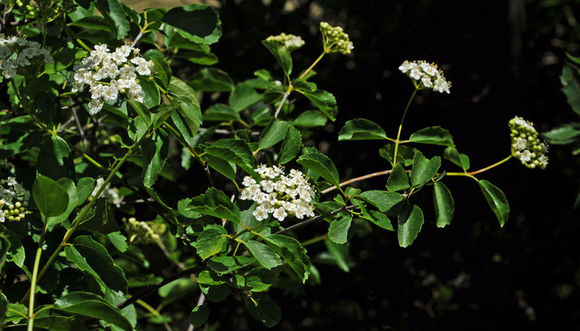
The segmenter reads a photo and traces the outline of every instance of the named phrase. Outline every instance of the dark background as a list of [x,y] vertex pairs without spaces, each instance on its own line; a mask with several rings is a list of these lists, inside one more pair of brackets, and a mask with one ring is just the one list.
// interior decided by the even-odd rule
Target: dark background
[[[412,90],[411,82],[397,70],[403,60],[421,59],[436,62],[453,83],[450,96],[432,92],[420,93],[408,114],[403,136],[426,126],[439,125],[450,130],[460,151],[469,155],[473,169],[479,169],[503,158],[511,152],[507,121],[517,115],[533,121],[540,132],[576,119],[562,94],[559,78],[566,52],[580,56],[579,1],[552,0],[538,1],[380,1],[273,1],[266,6],[263,1],[222,1],[219,11],[223,24],[223,37],[213,49],[220,59],[217,67],[226,71],[237,81],[250,78],[255,70],[265,68],[278,75],[282,72],[273,65],[273,58],[259,42],[269,35],[283,32],[302,35],[307,45],[293,54],[296,71],[307,67],[319,54],[322,47],[317,25],[321,20],[343,26],[355,45],[353,54],[347,57],[335,54],[325,57],[312,80],[336,96],[339,107],[339,118],[320,132],[315,139],[338,166],[342,178],[349,178],[389,168],[388,164],[378,156],[379,142],[336,142],[337,133],[347,120],[358,117],[376,121],[394,138],[403,108]],[[282,307],[283,321],[275,328],[284,329],[502,330],[517,327],[528,329],[545,329],[565,324],[568,329],[580,329],[579,213],[572,209],[578,189],[578,158],[571,155],[571,147],[553,146],[550,152],[550,163],[545,171],[527,169],[516,160],[479,176],[503,189],[511,205],[510,221],[501,229],[474,181],[461,177],[445,179],[455,198],[456,211],[453,223],[445,229],[436,229],[430,191],[417,196],[423,203],[426,222],[415,244],[405,249],[398,247],[396,234],[376,228],[357,232],[351,243],[352,267],[348,274],[333,266],[317,264],[323,284],[292,290],[272,290],[271,295]],[[224,305],[222,325],[240,329],[261,327],[253,321],[232,316],[228,307]],[[386,177],[361,183],[365,189],[382,189]],[[312,256],[325,247],[319,244],[307,247]],[[440,149],[426,149],[427,154],[441,153]]]

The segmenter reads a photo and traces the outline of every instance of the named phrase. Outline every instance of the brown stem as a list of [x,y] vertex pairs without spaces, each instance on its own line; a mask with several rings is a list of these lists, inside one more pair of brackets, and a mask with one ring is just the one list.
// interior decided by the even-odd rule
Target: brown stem
[[[390,174],[393,170],[384,170],[386,171],[382,171],[369,174],[354,178],[343,182],[338,185],[342,187],[350,184],[356,182],[368,179],[373,177],[386,175]],[[336,188],[338,187],[334,186],[321,191],[321,194],[326,194],[332,191],[338,189]]]
[[357,205],[350,205],[348,206],[344,206],[342,207],[327,213],[316,216],[309,219],[293,225],[277,232],[274,234],[279,234],[300,228],[311,223],[323,218],[326,217],[336,214],[342,211],[353,209],[357,207]]

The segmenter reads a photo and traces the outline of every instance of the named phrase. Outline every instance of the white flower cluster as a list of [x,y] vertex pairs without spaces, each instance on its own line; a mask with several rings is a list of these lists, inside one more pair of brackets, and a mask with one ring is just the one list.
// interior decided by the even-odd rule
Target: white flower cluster
[[432,89],[441,93],[445,92],[449,94],[450,92],[451,82],[446,80],[442,71],[438,69],[436,64],[420,60],[418,61],[405,61],[399,66],[399,70],[404,73],[413,80],[414,84],[420,89]]
[[351,42],[347,33],[345,33],[341,27],[335,27],[331,26],[326,22],[320,22],[320,28],[323,39],[323,46],[326,53],[335,53],[350,54],[355,45]]
[[151,70],[153,66],[153,62],[145,59],[139,55],[139,49],[126,45],[116,48],[114,52],[109,52],[107,45],[96,45],[93,51],[90,52],[90,56],[83,59],[80,65],[75,66],[75,72],[73,77],[72,88],[72,92],[83,91],[86,85],[88,85],[92,100],[89,104],[89,113],[93,115],[102,109],[104,102],[112,104],[116,102],[120,94],[126,94],[128,99],[140,102],[143,102],[145,95],[139,82],[138,75],[143,76],[147,76],[151,75]]
[[161,242],[159,236],[147,223],[138,221],[133,217],[127,219],[123,218],[122,220],[124,224],[125,231],[126,231],[129,237],[129,242],[137,244],[152,244]]
[[305,44],[304,40],[299,36],[294,35],[290,34],[281,33],[280,35],[274,36],[270,36],[265,40],[270,41],[274,41],[279,43],[285,46],[290,52],[295,50],[301,47]]
[[[119,195],[119,190],[116,188],[111,188],[109,183],[101,194],[101,196],[105,198],[109,204],[113,204],[118,208],[120,207],[123,201],[123,197]],[[91,194],[92,197],[96,197],[97,192],[98,192],[104,183],[104,178],[99,178],[96,182],[95,188]]]
[[5,79],[12,79],[17,73],[19,68],[29,66],[33,63],[39,63],[43,62],[48,63],[53,63],[53,59],[48,50],[42,48],[40,44],[34,41],[30,41],[16,36],[7,37],[0,33],[0,69]]
[[282,221],[288,216],[294,216],[299,219],[303,219],[305,216],[310,217],[314,216],[314,207],[310,204],[315,195],[315,191],[301,171],[291,169],[288,175],[284,175],[284,169],[276,166],[270,167],[261,164],[256,170],[262,179],[259,182],[248,176],[244,178],[242,183],[244,187],[241,192],[240,199],[245,200],[251,200],[256,202],[257,206],[253,214],[255,218],[259,221],[267,219],[271,213],[278,221]]
[[26,208],[28,205],[28,201],[30,197],[30,192],[24,188],[21,184],[16,181],[14,177],[9,177],[6,179],[0,180],[0,222],[11,221],[19,221],[25,218],[26,214]]
[[536,168],[545,169],[548,162],[548,156],[547,158],[548,149],[547,145],[540,140],[538,133],[534,127],[532,122],[527,121],[520,117],[515,117],[509,121],[511,141],[511,153],[520,160],[522,164],[529,168]]

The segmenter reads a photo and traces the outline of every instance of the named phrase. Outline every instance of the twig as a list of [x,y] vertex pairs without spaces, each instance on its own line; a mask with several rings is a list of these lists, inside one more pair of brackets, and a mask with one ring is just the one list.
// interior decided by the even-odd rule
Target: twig
[[[392,170],[384,170],[386,171],[382,171],[369,174],[354,178],[343,182],[338,185],[342,187],[350,184],[356,182],[368,179],[373,177],[391,174]],[[332,191],[337,189],[336,185],[326,189],[322,191],[321,190],[321,194],[326,194]]]
[[350,205],[348,206],[344,206],[340,208],[327,213],[316,216],[309,219],[293,225],[277,232],[274,234],[279,234],[300,228],[311,223],[323,218],[336,214],[342,211],[353,209],[359,206],[355,205]]
[[134,303],[138,300],[154,292],[161,287],[174,281],[184,276],[192,274],[200,267],[196,266],[181,271],[171,276],[156,284],[151,286],[128,299],[117,306],[118,309],[122,309]]
[[274,115],[274,118],[277,118],[284,104],[291,92],[290,88],[287,92],[285,92],[278,106]]

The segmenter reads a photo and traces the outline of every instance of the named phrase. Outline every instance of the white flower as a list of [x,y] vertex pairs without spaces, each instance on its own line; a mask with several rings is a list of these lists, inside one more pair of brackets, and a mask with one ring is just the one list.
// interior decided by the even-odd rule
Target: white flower
[[125,45],[117,48],[111,53],[106,45],[96,45],[94,49],[90,52],[90,56],[83,59],[80,64],[75,66],[75,72],[72,77],[72,91],[81,93],[88,84],[92,99],[89,105],[89,113],[94,114],[98,113],[102,108],[104,102],[114,104],[119,99],[119,95],[125,95],[130,100],[143,102],[145,98],[145,94],[138,82],[137,74],[144,76],[149,76],[153,67],[153,62],[140,57],[138,49]]
[[294,216],[301,219],[305,216],[314,215],[314,209],[311,204],[315,194],[314,190],[305,177],[301,172],[294,169],[291,169],[288,175],[284,175],[284,169],[278,166],[268,167],[264,165],[260,165],[254,170],[260,175],[261,181],[259,182],[249,176],[245,177],[242,182],[243,188],[240,195],[240,200],[251,200],[257,203],[256,209],[253,213],[257,220],[262,220],[267,218],[271,214],[280,221],[284,220],[288,216]]
[[525,149],[527,145],[527,140],[522,138],[519,138],[519,136],[516,140],[516,149],[520,151],[525,150]]
[[534,127],[532,122],[527,121],[520,117],[517,116],[509,121],[509,125],[511,132],[511,149],[512,155],[519,159],[523,165],[529,168],[536,168],[545,169],[548,162],[548,156],[547,158],[548,149],[547,145],[540,140],[539,134]]
[[399,66],[399,70],[404,73],[413,80],[416,87],[420,89],[432,89],[435,91],[442,93],[444,92],[449,94],[450,92],[451,83],[445,79],[442,71],[437,68],[437,65],[420,60],[421,61],[405,61]]

